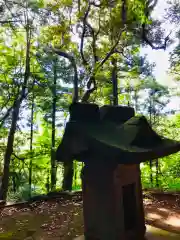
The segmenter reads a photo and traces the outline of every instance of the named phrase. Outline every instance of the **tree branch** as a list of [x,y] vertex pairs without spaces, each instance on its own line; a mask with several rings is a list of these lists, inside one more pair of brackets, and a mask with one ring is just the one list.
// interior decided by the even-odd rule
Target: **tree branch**
[[20,102],[20,105],[22,101],[26,98],[29,93],[28,91],[27,93],[19,98],[19,97],[16,98],[12,106],[8,109],[6,113],[0,120],[0,129],[2,127],[5,121],[9,116],[11,112],[16,106],[17,102]]
[[84,46],[84,39],[86,31],[87,19],[90,9],[91,6],[89,2],[87,10],[84,15],[83,22],[83,30],[81,38],[80,47],[80,52],[82,60],[84,65],[87,65],[88,63],[84,56],[83,50]]
[[166,38],[165,36],[164,42],[163,44],[159,46],[155,46],[148,38],[147,36],[148,30],[147,32],[145,24],[142,24],[142,40],[147,44],[153,49],[155,50],[159,50],[161,49],[166,50],[167,44],[168,40],[169,42],[169,37],[171,33],[171,31],[167,36]]
[[92,2],[91,1],[91,5],[93,5],[95,7],[101,7],[102,5],[102,3],[100,3],[98,4],[94,2],[96,1]]
[[81,2],[80,1],[82,0],[78,0],[78,10],[79,14],[81,10]]
[[94,65],[98,62],[98,58],[96,50],[96,43],[98,35],[99,35],[101,26],[100,25],[100,12],[99,14],[99,24],[98,31],[95,33],[94,29],[92,27],[92,34],[93,40],[92,45],[94,60]]
[[19,160],[24,161],[26,159],[24,158],[18,157],[13,151],[12,155]]
[[[88,63],[84,56],[83,50],[84,46],[84,40],[86,31],[86,27],[88,27],[91,33],[92,41],[92,48],[94,60],[94,63],[95,65],[98,60],[96,53],[96,43],[97,37],[100,31],[100,26],[99,27],[98,31],[96,33],[95,31],[91,25],[88,21],[87,19],[91,8],[92,3],[89,3],[88,6],[87,11],[85,13],[83,20],[83,30],[81,38],[80,49],[81,59],[82,57],[83,63],[84,65],[88,65]],[[98,24],[100,25],[100,23]]]
[[122,3],[122,21],[123,25],[125,25],[127,20],[127,13],[126,0],[123,0]]
[[35,83],[39,86],[43,88],[47,87],[49,85],[45,84],[44,84],[38,81],[43,80],[45,79],[43,77],[39,77],[35,72],[33,73],[31,73],[31,77],[34,79],[34,83]]
[[[115,53],[115,50],[119,42],[120,38],[122,34],[126,28],[125,26],[119,33],[118,36],[117,40],[113,46],[104,58],[98,65],[99,66],[95,67],[87,83],[87,86],[88,88],[84,94],[81,100],[83,102],[87,102],[90,96],[90,94],[94,92],[97,88],[96,82],[95,80],[95,76],[97,72],[110,57],[111,55]],[[91,85],[93,85],[92,89],[91,87],[90,89]]]
[[[0,122],[0,128],[2,127],[5,121],[9,116],[11,112],[15,107],[16,109],[16,107],[19,102],[20,105],[25,98],[26,100],[26,98],[28,95],[32,90],[30,87],[29,91],[25,92],[26,91],[22,89],[21,92],[21,94],[19,97],[20,92],[19,92],[14,101],[13,105],[10,107],[9,108],[3,117],[1,117]],[[28,67],[26,70],[26,73],[25,72],[24,77],[28,78],[26,77],[30,76],[30,72],[28,73],[27,71],[31,71],[29,69]],[[23,84],[22,88],[25,86]]]
[[[149,0],[147,4],[148,6],[149,12],[152,12],[156,6],[158,2],[158,0]],[[153,1],[154,1],[154,2],[153,3]]]
[[86,31],[86,27],[88,27],[91,33],[92,41],[92,49],[94,61],[94,68],[90,76],[88,81],[87,82],[87,90],[83,96],[81,100],[83,102],[87,102],[89,98],[91,93],[97,89],[95,77],[94,70],[96,66],[97,61],[98,63],[98,58],[96,52],[96,43],[98,35],[100,31],[100,17],[99,20],[99,28],[97,32],[95,32],[95,31],[91,25],[88,21],[87,19],[90,11],[91,5],[95,6],[95,2],[89,2],[89,4],[86,12],[83,19],[83,32],[81,38],[80,52],[84,65],[88,65],[88,63],[85,58],[84,55],[83,51],[84,43],[84,39]]
[[5,20],[7,21],[0,21],[0,24],[12,23],[19,22],[21,22],[17,20],[15,21]]
[[101,67],[102,67],[105,62],[109,59],[111,55],[115,53],[115,50],[119,42],[121,36],[124,31],[125,31],[126,27],[125,27],[119,32],[118,37],[118,39],[117,40],[113,46],[104,58],[99,64],[96,69],[96,71]]
[[60,50],[61,49],[57,49],[55,48],[52,47],[44,49],[46,52],[53,52],[60,56],[65,58],[69,60],[71,63],[74,70],[74,82],[73,80],[74,85],[74,89],[73,102],[77,102],[78,100],[78,74],[76,62],[73,56],[68,53],[65,52]]
[[8,94],[7,100],[5,102],[1,107],[1,108],[0,112],[4,111],[3,110],[8,104],[11,98],[10,94]]
[[93,76],[91,76],[89,81],[88,81],[91,85],[89,86],[91,86],[93,82],[93,87],[86,90],[86,91],[83,96],[81,100],[81,102],[87,102],[90,96],[97,88],[96,81],[95,82],[95,77]]
[[[165,36],[164,42],[163,44],[159,46],[155,46],[148,38],[147,36],[148,32],[147,28],[146,30],[146,25],[144,22],[142,25],[142,40],[151,47],[151,48],[155,50],[159,50],[161,49],[166,50],[167,44],[168,40],[169,42],[169,37],[171,33],[170,31],[170,33],[166,38]],[[148,0],[145,8],[145,15],[147,19],[148,19],[151,13],[154,9],[156,6],[158,2],[158,0]]]
[[131,58],[127,58],[129,57],[125,55],[123,47],[121,51],[117,49],[115,49],[115,53],[121,54],[126,60],[131,61],[135,64],[136,64],[136,63],[133,58],[129,59]]

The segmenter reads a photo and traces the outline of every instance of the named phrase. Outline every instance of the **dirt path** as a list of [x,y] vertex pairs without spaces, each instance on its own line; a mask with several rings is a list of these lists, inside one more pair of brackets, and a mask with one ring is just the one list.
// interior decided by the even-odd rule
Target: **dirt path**
[[[82,201],[76,199],[68,200],[61,200],[55,199],[53,200],[43,201],[40,203],[34,203],[21,208],[15,207],[10,207],[1,209],[0,224],[0,239],[7,240],[25,240],[51,240],[49,239],[58,240],[71,240],[76,237],[83,233]],[[160,228],[173,232],[180,233],[180,208],[178,203],[174,200],[168,201],[164,195],[164,199],[145,199],[144,203],[146,219],[147,223]]]
[[158,227],[162,229],[177,233],[180,233],[180,208],[176,203],[171,202],[171,203],[166,200],[165,201],[151,200],[145,200],[144,203],[145,212],[146,222],[151,225]]
[[156,228],[149,225],[147,225],[146,240],[178,240],[180,239],[180,235],[173,233],[172,233]]
[[26,239],[43,240],[51,240],[49,239],[58,240],[60,239],[65,240],[71,240],[75,237],[79,235],[83,232],[83,224],[82,213],[82,202],[76,203],[78,202],[70,201],[62,202],[57,200],[55,201],[42,202],[41,204],[33,204],[28,208],[24,208],[18,209],[14,207],[6,208],[1,212],[0,227],[0,239],[22,240]]

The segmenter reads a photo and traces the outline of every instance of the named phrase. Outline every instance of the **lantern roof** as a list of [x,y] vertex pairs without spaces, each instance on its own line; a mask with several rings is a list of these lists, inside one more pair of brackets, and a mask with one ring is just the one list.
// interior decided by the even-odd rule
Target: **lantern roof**
[[178,152],[180,149],[180,142],[161,136],[153,130],[147,119],[143,116],[135,116],[134,109],[130,107],[118,106],[109,106],[107,105],[100,108],[95,104],[91,104],[75,103],[70,106],[70,120],[67,124],[65,130],[62,140],[57,150],[56,155],[57,161],[64,162],[73,159],[84,162],[89,160],[98,162],[109,161],[121,164],[138,164],[142,162],[159,158]]

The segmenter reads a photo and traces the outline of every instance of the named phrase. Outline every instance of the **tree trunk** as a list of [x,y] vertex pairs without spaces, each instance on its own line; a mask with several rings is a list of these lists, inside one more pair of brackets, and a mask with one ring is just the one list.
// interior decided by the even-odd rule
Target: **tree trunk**
[[135,112],[137,113],[139,109],[138,106],[138,90],[136,89],[134,90],[134,94],[135,108]]
[[73,179],[74,172],[73,165],[73,161],[67,161],[69,162],[65,162],[64,165],[64,174],[63,185],[62,187],[64,191],[72,191]]
[[32,168],[33,152],[33,129],[34,113],[34,96],[35,98],[34,93],[34,80],[33,82],[32,97],[31,112],[31,119],[30,134],[30,155],[29,170],[29,198],[31,198],[31,194],[32,178]]
[[[153,186],[153,180],[152,165],[152,160],[149,161],[150,171],[150,182],[152,188]],[[149,113],[150,117],[150,124],[152,127],[152,104],[151,93],[150,95],[150,109]]]
[[57,72],[57,60],[55,60],[54,63],[53,67],[54,69],[54,79],[52,92],[53,96],[52,103],[52,131],[51,154],[51,191],[55,190],[56,186],[56,174],[57,170],[55,158],[55,130],[56,106],[57,97],[56,94],[56,90]]
[[45,185],[47,193],[48,194],[50,190],[50,189],[49,177],[50,173],[48,168],[47,175],[46,184]]
[[113,67],[112,74],[112,78],[113,94],[113,105],[116,105],[114,106],[118,105],[118,88],[117,84],[118,86],[117,81],[117,61],[118,60],[114,59],[112,61]]
[[15,100],[14,107],[12,113],[12,120],[10,129],[7,142],[7,146],[5,151],[4,160],[4,166],[3,173],[2,184],[0,194],[0,200],[6,200],[8,190],[9,178],[9,172],[11,156],[13,152],[14,137],[18,120],[21,102],[21,99],[24,99],[25,94],[26,96],[26,91],[27,83],[29,78],[30,72],[30,29],[27,23],[26,32],[26,63],[25,67],[24,80],[20,96],[19,98]]
[[0,200],[6,200],[8,190],[9,176],[10,161],[12,153],[13,153],[13,149],[14,137],[16,129],[17,122],[19,114],[20,104],[18,99],[16,106],[13,110],[12,115],[12,121],[8,137],[7,145],[4,157],[4,165],[3,174],[1,190],[0,195]]
[[13,189],[14,195],[16,192],[16,181],[15,168],[14,160],[13,158],[12,167],[13,169],[12,174],[13,172],[12,177],[12,181]]
[[153,186],[153,174],[152,169],[153,165],[152,160],[149,161],[150,171],[150,182],[152,188]]
[[157,158],[156,161],[156,187],[159,188],[159,163]]
[[77,161],[74,161],[74,185],[76,189],[77,186]]
[[[159,165],[158,167],[159,163],[157,158],[155,161],[156,171],[156,180],[155,178],[156,184],[155,182],[157,189],[159,186]],[[153,104],[153,125],[157,124],[156,123],[157,117],[155,109],[154,94],[153,96],[153,100],[152,98]]]

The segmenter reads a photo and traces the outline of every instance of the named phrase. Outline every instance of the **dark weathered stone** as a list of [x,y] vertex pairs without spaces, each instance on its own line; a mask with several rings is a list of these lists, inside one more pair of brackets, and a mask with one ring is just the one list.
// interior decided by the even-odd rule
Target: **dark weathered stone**
[[80,103],[74,103],[69,106],[70,117],[70,121],[87,122],[98,122],[100,119],[100,114],[98,105],[94,104]]
[[117,235],[118,233],[116,223],[116,218],[115,214],[116,210],[115,206],[113,202],[114,197],[113,178],[113,169],[109,165],[105,166],[98,165],[94,164],[88,164],[84,167],[83,190],[83,198],[84,226],[85,232],[84,234],[87,239],[101,239],[105,240],[112,239],[117,239]]
[[169,139],[164,138],[160,136],[154,131],[145,118],[143,116],[139,117],[133,117],[124,123],[114,123],[109,121],[91,122],[83,122],[73,121],[68,123],[61,143],[57,150],[57,161],[69,161],[67,160],[73,157],[80,161],[84,161],[86,160],[85,156],[91,155],[92,159],[98,155],[98,161],[102,162],[107,161],[114,161],[123,164],[130,164],[139,163],[163,157],[171,154],[176,152],[180,150],[180,142]]
[[106,121],[114,122],[120,124],[125,122],[135,115],[134,109],[130,107],[124,106],[114,106],[106,105],[100,108],[100,112],[101,120]]
[[[99,164],[90,164],[90,160],[89,163],[84,167],[83,182],[83,197],[84,223],[85,237],[90,240],[97,239],[107,240],[111,239],[112,240],[143,239],[145,232],[145,224],[143,206],[141,187],[140,174],[139,165],[116,165],[118,166],[106,164],[102,166]],[[134,209],[129,208],[125,209],[123,201],[123,188],[131,184],[135,185],[134,198],[130,199],[131,196],[127,197],[126,201],[130,200],[132,205],[135,199]],[[124,216],[125,211],[132,216],[132,210],[135,214],[135,218],[133,224],[129,225],[128,228],[125,228],[125,224],[126,216]]]

